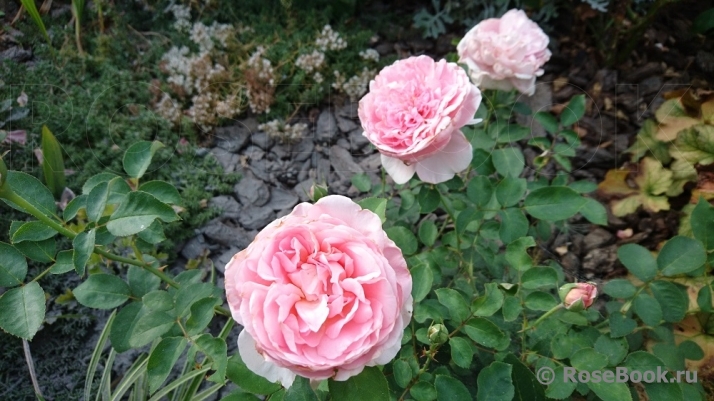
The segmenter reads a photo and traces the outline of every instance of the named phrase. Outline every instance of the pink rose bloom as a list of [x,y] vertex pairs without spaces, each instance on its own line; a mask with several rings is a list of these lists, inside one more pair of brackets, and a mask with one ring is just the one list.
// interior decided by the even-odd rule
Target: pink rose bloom
[[[559,292],[564,306],[568,309],[574,308],[577,309],[585,309],[591,306],[597,297],[598,292],[595,284],[591,283],[574,283],[570,284],[567,284],[560,288]],[[578,301],[583,301],[581,306]]]
[[541,66],[550,59],[551,54],[547,47],[550,40],[537,24],[530,20],[523,11],[514,9],[507,12],[499,19],[494,18],[483,20],[469,31],[456,47],[460,57],[459,62],[467,64],[472,81],[479,87],[489,89],[510,90],[514,88],[529,96],[535,92],[535,78],[543,74]]
[[411,293],[412,280],[401,251],[383,230],[380,218],[370,210],[364,210],[347,197],[333,195],[324,197],[314,204],[302,203],[296,206],[290,214],[273,222],[260,232],[249,247],[235,255],[225,268],[225,284],[228,302],[234,319],[244,327],[238,338],[239,353],[248,368],[271,381],[278,381],[288,388],[297,375],[316,380],[331,378],[342,381],[360,373],[364,367],[386,364],[395,357],[400,348],[404,329],[410,322],[413,304]]
[[479,122],[472,119],[481,101],[481,94],[478,88],[470,82],[464,70],[454,63],[447,63],[444,59],[437,62],[426,56],[419,56],[398,61],[382,70],[370,84],[370,92],[360,100],[358,112],[365,135],[381,154],[382,164],[389,175],[399,184],[407,183],[416,172],[422,182],[437,183],[446,181],[467,168],[472,158],[472,147],[461,131],[460,127]]

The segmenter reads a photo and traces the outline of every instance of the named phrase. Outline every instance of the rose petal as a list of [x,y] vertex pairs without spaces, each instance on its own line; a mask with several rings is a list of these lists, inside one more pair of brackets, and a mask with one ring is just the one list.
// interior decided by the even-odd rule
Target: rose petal
[[241,358],[248,368],[254,373],[265,378],[271,382],[280,382],[284,387],[289,388],[292,384],[296,375],[288,369],[277,366],[276,364],[267,360],[258,352],[255,341],[245,329],[238,335],[238,348]]
[[440,152],[428,158],[417,163],[416,167],[416,171],[420,179],[425,182],[435,184],[447,181],[455,176],[455,174],[466,169],[472,160],[473,154],[473,150],[471,145],[460,131],[453,135],[451,140],[447,146]]
[[404,184],[408,182],[413,176],[416,170],[417,169],[415,165],[407,165],[402,161],[396,158],[386,156],[382,153],[381,158],[382,164],[386,171],[395,182],[397,184]]

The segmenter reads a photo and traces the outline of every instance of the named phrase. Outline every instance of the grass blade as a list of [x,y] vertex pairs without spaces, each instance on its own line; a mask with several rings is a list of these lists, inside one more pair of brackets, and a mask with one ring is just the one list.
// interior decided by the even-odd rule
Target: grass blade
[[142,354],[134,363],[124,377],[117,387],[110,401],[120,401],[124,395],[139,378],[142,374],[146,374],[146,369],[148,362],[148,354]]
[[203,375],[211,369],[210,365],[198,370],[195,370],[180,377],[164,388],[155,393],[154,396],[149,399],[149,401],[159,401],[164,396],[174,389],[191,380],[195,377]]
[[112,347],[106,362],[95,400],[95,401],[104,400],[109,400],[111,397],[111,375],[114,359],[116,356],[116,352]]
[[38,28],[44,36],[50,47],[52,49],[52,44],[43,21],[42,20],[38,10],[33,0],[20,0],[22,5],[31,17],[35,23]]
[[[91,356],[85,380],[84,395],[84,400],[90,400],[92,385],[94,377],[96,373],[97,366],[103,350],[107,342],[111,325],[116,315],[116,310],[112,312],[101,333],[94,350]],[[107,367],[105,367],[105,372],[106,374]]]

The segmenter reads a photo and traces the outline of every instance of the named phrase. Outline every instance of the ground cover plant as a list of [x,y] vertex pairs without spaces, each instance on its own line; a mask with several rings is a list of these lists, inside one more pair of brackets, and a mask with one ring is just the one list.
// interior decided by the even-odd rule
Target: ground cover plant
[[[262,27],[253,20],[200,18],[235,14],[237,9],[212,2],[147,2],[131,23],[119,4],[95,4],[100,34],[88,41],[80,2],[73,2],[71,27],[50,26],[36,33],[36,46],[65,64],[61,74],[50,61],[28,69],[16,63],[1,67],[17,75],[2,88],[1,127],[0,189],[5,230],[0,245],[0,325],[6,339],[26,348],[11,361],[29,371],[33,395],[44,400],[32,361],[44,356],[29,353],[29,343],[50,329],[57,317],[47,313],[49,304],[72,304],[103,317],[93,353],[83,362],[86,374],[75,398],[113,400],[274,400],[509,400],[513,399],[704,400],[712,396],[712,261],[714,218],[708,178],[711,101],[708,93],[671,95],[631,146],[632,166],[610,172],[602,183],[573,179],[573,160],[582,141],[578,126],[590,106],[586,95],[574,95],[556,111],[531,110],[523,100],[533,94],[551,55],[546,34],[522,10],[512,9],[498,19],[478,21],[445,60],[425,55],[385,58],[369,47],[371,32],[348,26],[352,14],[302,14],[297,3],[283,2],[261,9]],[[206,197],[230,192],[240,175],[222,173],[220,164],[200,151],[217,125],[249,112],[258,117],[261,131],[288,145],[309,134],[303,107],[323,101],[327,94],[354,101],[365,138],[379,153],[381,180],[361,172],[350,177],[358,196],[346,197],[318,184],[309,188],[309,198],[266,226],[223,267],[204,257],[179,270],[169,268],[172,245],[217,212],[204,207]],[[621,246],[616,255],[629,274],[597,285],[562,267],[546,247],[553,237],[578,225],[607,226],[609,212],[620,217],[641,207],[652,212],[669,208],[667,197],[685,193],[691,204],[677,234],[652,250],[633,243]],[[134,35],[149,37],[146,26],[160,19],[172,39],[155,48],[150,41],[134,64],[125,61],[125,43],[104,38],[111,24],[136,25]],[[13,80],[38,78],[55,82],[86,78],[89,84],[61,85],[67,97],[46,99],[48,120],[28,120],[27,103],[44,97],[42,90]],[[62,110],[68,99],[85,115],[80,124]],[[542,136],[518,121],[531,117],[544,128]],[[66,29],[72,40],[58,47],[56,29]],[[122,354],[133,355],[127,367],[115,367]],[[131,79],[152,84],[117,85],[110,82]],[[76,320],[74,331],[85,329],[90,319]],[[277,28],[291,38],[275,42]],[[501,25],[520,29],[516,37]]]

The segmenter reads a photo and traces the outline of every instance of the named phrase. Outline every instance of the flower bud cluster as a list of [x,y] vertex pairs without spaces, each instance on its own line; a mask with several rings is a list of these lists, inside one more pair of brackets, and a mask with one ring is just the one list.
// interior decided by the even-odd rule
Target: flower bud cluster
[[332,29],[330,25],[325,25],[322,31],[315,41],[316,46],[323,51],[330,50],[341,50],[347,47],[347,43],[339,34]]
[[322,51],[314,50],[312,53],[300,55],[297,59],[295,63],[296,66],[302,69],[308,74],[314,70],[318,70],[324,65],[325,59],[325,55]]

